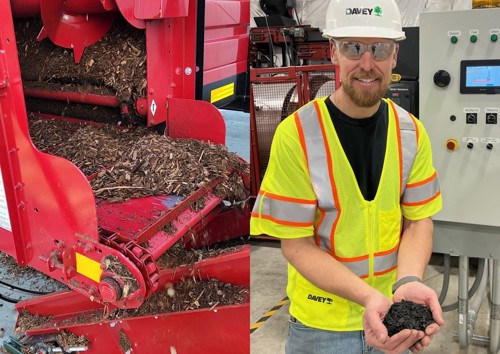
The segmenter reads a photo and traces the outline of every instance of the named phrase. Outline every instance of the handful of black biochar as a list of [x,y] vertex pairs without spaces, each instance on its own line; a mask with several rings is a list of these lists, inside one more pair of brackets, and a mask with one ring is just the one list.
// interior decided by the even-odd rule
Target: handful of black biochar
[[392,305],[385,317],[383,323],[386,327],[388,331],[388,335],[391,336],[405,329],[415,329],[425,331],[426,327],[434,322],[431,310],[426,306],[403,300],[403,301],[392,304]]

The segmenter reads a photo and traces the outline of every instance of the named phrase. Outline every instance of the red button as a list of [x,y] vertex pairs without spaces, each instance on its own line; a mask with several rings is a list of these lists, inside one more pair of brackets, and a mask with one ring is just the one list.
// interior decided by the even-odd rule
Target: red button
[[455,151],[458,147],[458,142],[454,139],[449,139],[446,144],[447,149],[451,151]]

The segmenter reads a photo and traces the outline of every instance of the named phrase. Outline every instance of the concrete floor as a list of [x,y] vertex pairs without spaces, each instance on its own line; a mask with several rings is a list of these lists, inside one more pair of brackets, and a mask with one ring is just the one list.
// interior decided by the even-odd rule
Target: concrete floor
[[[286,280],[287,275],[286,262],[281,253],[278,241],[269,241],[253,240],[251,247],[251,326],[257,323],[263,324],[251,333],[251,354],[277,354],[284,353],[286,339],[288,332],[288,301],[284,301],[285,304],[281,306],[282,300],[286,298]],[[488,348],[476,345],[470,345],[464,349],[460,349],[458,342],[454,341],[452,337],[458,333],[458,315],[457,310],[443,313],[446,325],[423,352],[427,354],[457,353],[480,354],[490,353]],[[441,290],[443,281],[443,254],[434,254],[425,274],[424,282],[435,290],[439,294]],[[479,312],[474,334],[480,336],[488,336],[490,310],[486,296]],[[458,288],[458,276],[457,257],[452,257],[452,263],[449,291],[443,304],[448,305],[457,300]],[[263,316],[275,306],[279,307],[273,315]],[[474,270],[474,264],[471,260],[471,275],[475,275]],[[470,276],[469,288],[472,284],[474,277]]]

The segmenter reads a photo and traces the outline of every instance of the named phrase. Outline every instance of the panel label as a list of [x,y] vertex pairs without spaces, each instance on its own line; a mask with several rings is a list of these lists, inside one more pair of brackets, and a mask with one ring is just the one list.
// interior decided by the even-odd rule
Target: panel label
[[1,169],[0,170],[0,227],[7,230],[11,232],[12,231],[10,219],[7,204],[6,194],[5,191]]
[[479,30],[477,29],[471,29],[469,32],[470,35],[477,35],[479,34]]
[[454,31],[448,31],[448,36],[452,37],[453,36],[459,36],[461,35],[461,31],[460,30],[456,30]]
[[498,113],[500,112],[500,108],[496,107],[486,107],[485,109],[485,113]]
[[496,28],[497,29],[490,29],[489,33],[490,35],[494,34],[498,34],[496,35],[500,34],[500,29]]
[[464,108],[463,112],[466,113],[480,113],[480,108],[474,107],[469,107],[467,108],[468,107]]
[[488,137],[485,137],[481,138],[481,143],[486,143],[484,144],[489,143],[498,144],[500,142],[500,138]]
[[464,137],[463,136],[462,141],[466,143],[471,142],[476,143],[480,141],[478,137]]

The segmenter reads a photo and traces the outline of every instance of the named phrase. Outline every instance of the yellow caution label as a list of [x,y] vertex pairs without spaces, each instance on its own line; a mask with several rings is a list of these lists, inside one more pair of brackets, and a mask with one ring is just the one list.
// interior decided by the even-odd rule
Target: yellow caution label
[[79,253],[75,253],[76,257],[76,271],[81,274],[95,281],[95,282],[99,282],[102,271],[100,267],[100,263],[89,258]]
[[210,96],[210,103],[213,103],[219,101],[223,99],[231,96],[234,95],[235,91],[235,86],[234,82],[225,85],[211,91]]

